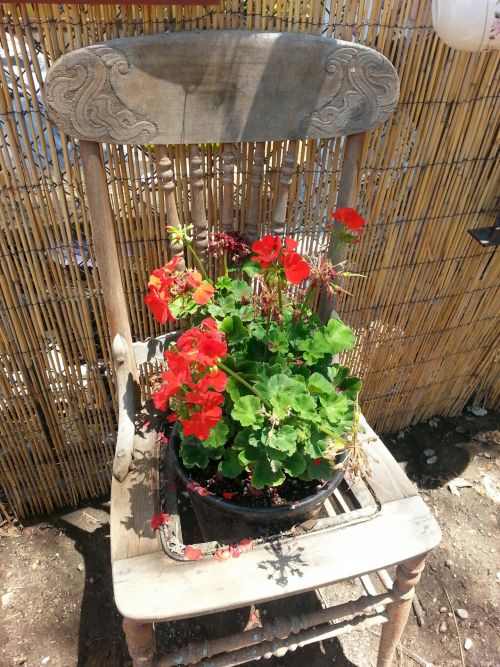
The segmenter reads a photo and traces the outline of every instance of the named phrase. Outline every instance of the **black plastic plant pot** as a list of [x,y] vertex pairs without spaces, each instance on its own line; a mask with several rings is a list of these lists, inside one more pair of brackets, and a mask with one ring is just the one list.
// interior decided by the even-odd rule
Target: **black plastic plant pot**
[[[336,470],[333,478],[315,493],[295,502],[267,508],[254,508],[242,506],[224,499],[214,494],[200,494],[199,484],[194,481],[178,456],[180,441],[178,424],[174,425],[170,441],[177,475],[187,489],[192,506],[204,540],[230,543],[246,538],[268,537],[290,529],[294,526],[315,517],[319,512],[322,505],[342,481],[344,474],[342,469]],[[340,454],[339,462],[345,460],[347,453]]]

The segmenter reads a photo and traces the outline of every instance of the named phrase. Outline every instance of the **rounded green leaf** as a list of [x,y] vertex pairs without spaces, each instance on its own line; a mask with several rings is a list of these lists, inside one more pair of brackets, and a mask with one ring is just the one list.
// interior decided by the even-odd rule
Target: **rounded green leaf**
[[219,462],[218,468],[218,472],[225,477],[233,479],[243,472],[244,468],[241,464],[238,459],[238,455],[236,451],[232,449],[226,449],[224,453],[223,460]]
[[237,399],[232,410],[231,415],[234,419],[240,422],[244,426],[248,426],[261,425],[263,422],[263,415],[259,412],[261,407],[261,402],[256,396],[250,395],[246,395]]

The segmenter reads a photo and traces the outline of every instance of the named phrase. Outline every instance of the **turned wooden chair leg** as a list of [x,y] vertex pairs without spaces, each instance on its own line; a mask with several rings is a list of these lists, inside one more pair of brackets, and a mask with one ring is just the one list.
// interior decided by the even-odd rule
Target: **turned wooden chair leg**
[[425,565],[426,553],[422,556],[406,561],[398,566],[396,572],[396,578],[393,585],[393,591],[399,598],[387,606],[388,622],[382,625],[382,629],[377,663],[377,667],[390,667],[399,641],[406,625],[412,604],[412,599],[415,593],[415,587],[418,583]]
[[153,625],[152,623],[141,623],[124,618],[123,623],[127,646],[131,657],[133,661],[133,667],[156,667],[157,663],[156,656],[156,649]]

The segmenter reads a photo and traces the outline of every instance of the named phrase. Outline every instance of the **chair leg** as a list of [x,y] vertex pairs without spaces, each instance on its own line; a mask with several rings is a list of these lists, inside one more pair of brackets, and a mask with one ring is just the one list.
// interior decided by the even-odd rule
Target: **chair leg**
[[425,565],[426,555],[406,561],[397,567],[393,590],[399,598],[387,606],[388,621],[382,625],[382,629],[377,663],[377,667],[390,667],[399,641],[406,625],[412,604],[412,599],[415,593],[415,587],[418,583]]
[[123,625],[127,646],[131,657],[133,661],[133,667],[156,667],[157,663],[156,656],[156,650],[153,623],[141,623],[124,618]]

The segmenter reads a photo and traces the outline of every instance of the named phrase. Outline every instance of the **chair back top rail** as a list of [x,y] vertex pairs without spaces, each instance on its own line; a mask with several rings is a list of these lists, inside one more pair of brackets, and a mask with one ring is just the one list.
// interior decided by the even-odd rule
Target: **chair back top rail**
[[[123,144],[192,144],[196,143],[283,140],[336,137],[366,131],[382,123],[394,112],[399,92],[398,76],[392,65],[382,54],[358,44],[293,33],[267,33],[243,31],[189,31],[117,39],[78,49],[62,56],[49,68],[44,87],[45,105],[49,118],[68,135],[89,141]],[[232,164],[227,160],[228,175]]]

